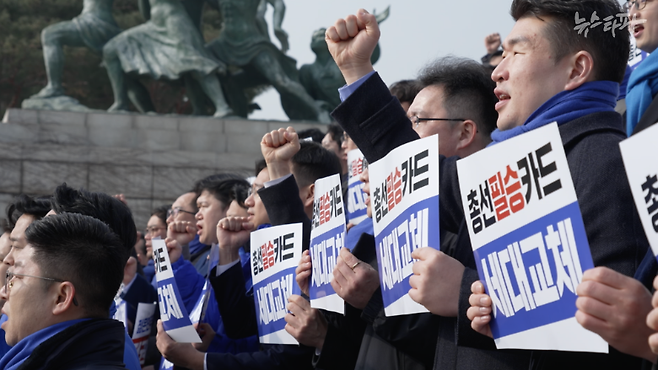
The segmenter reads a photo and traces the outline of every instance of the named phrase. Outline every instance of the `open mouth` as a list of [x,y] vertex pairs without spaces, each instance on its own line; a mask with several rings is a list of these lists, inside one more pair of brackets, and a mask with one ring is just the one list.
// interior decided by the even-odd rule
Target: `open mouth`
[[632,32],[633,35],[636,36],[640,34],[644,29],[644,28],[643,24],[647,22],[647,20],[645,19],[634,19],[630,21],[630,28]]

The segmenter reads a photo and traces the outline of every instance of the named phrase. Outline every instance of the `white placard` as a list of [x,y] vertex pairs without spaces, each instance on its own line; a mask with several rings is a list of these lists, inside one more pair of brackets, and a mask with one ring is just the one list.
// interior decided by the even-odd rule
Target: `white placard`
[[412,300],[408,294],[410,288],[409,281],[414,261],[410,256],[413,251],[422,247],[432,247],[440,250],[439,223],[439,188],[438,135],[408,143],[393,150],[385,157],[369,166],[372,211],[381,288],[386,316],[392,316],[428,312],[426,308]]
[[340,175],[336,174],[328,177],[316,180],[314,193],[315,197],[312,223],[310,251],[312,266],[312,272],[309,282],[309,288],[310,302],[312,307],[340,313],[344,313],[344,301],[336,293],[330,283],[333,278],[333,272],[340,250],[345,244],[346,231],[345,220],[345,210],[342,192]]
[[599,336],[583,328],[575,320],[576,287],[582,279],[583,271],[593,267],[589,246],[561,138],[556,122],[487,148],[457,162],[462,202],[465,216],[479,274],[494,304],[491,328],[498,348],[509,348],[597,352],[607,352],[609,346]]
[[270,344],[298,344],[297,340],[285,330],[288,298],[293,294],[301,295],[301,291],[295,280],[295,270],[302,255],[302,223],[270,227],[252,232],[250,240],[253,289],[257,315],[260,342]]

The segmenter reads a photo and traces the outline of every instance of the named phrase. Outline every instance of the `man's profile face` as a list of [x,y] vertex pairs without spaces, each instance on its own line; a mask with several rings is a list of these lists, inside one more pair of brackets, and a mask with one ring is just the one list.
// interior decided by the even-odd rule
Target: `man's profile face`
[[263,224],[270,223],[269,217],[262,201],[257,191],[263,187],[265,182],[270,181],[269,173],[266,167],[258,175],[254,181],[252,188],[251,194],[245,201],[245,205],[248,207],[249,221],[253,223],[255,228]]
[[217,242],[216,228],[219,221],[226,216],[226,211],[228,207],[214,197],[215,196],[206,190],[203,190],[197,200],[198,211],[196,215],[197,225],[197,233],[199,236],[199,241],[204,244],[209,245]]
[[195,217],[196,211],[192,206],[196,201],[196,194],[193,192],[188,192],[178,197],[174,203],[172,204],[171,209],[181,209],[176,215],[172,214],[167,218],[167,224],[176,221],[184,221],[195,222]]
[[633,25],[633,23],[630,27],[631,34],[635,37],[637,47],[642,50],[648,53],[653,53],[658,47],[658,2],[652,1],[647,1],[643,10],[637,10],[637,3],[631,10],[629,15],[631,20],[646,20],[646,22]]
[[167,230],[167,226],[158,216],[154,215],[149,218],[147,225],[147,231],[144,236],[145,242],[146,254],[147,258],[151,259],[153,254],[152,243],[152,239],[158,237],[164,240],[166,238]]
[[249,215],[247,211],[247,208],[242,206],[235,200],[233,200],[229,206],[227,210],[226,215],[228,217],[248,217]]
[[[15,276],[7,286],[9,291],[5,291],[5,287],[0,288],[0,298],[7,300],[1,311],[8,316],[8,320],[0,326],[5,330],[5,341],[12,347],[25,337],[50,325],[51,309],[49,299],[49,291],[51,284],[40,279],[32,277]],[[28,244],[21,248],[21,254],[15,258],[11,273],[42,276],[41,270],[33,260],[34,248]]]
[[12,266],[14,265],[14,261],[20,258],[20,256],[24,253],[24,249],[27,243],[25,237],[25,231],[34,220],[34,216],[27,214],[23,214],[18,219],[15,226],[10,235],[11,246],[12,246],[9,252],[3,260],[5,264]]
[[[448,157],[457,155],[457,144],[459,143],[460,125],[460,121],[420,121],[418,125],[412,123],[414,131],[422,138],[428,137],[439,133],[439,153]],[[459,117],[452,117],[444,107],[444,90],[442,86],[431,85],[421,90],[414,99],[407,113],[408,117],[431,118],[461,118]]]
[[[4,259],[11,249],[11,245],[10,234],[9,232],[4,232],[0,237],[0,258]],[[9,266],[8,264],[0,263],[0,287],[4,286],[5,280],[5,276]],[[0,301],[0,309],[4,303],[4,302],[1,298]]]
[[503,44],[504,52],[504,59],[497,67],[492,74],[492,79],[496,82],[497,86],[494,92],[500,101],[495,105],[499,116],[496,126],[502,131],[523,125],[531,114],[549,99],[558,93],[563,91],[569,79],[571,71],[570,67],[571,55],[567,55],[559,61],[555,61],[550,43],[544,33],[548,22],[552,22],[551,17],[542,17],[544,21],[540,20],[533,16],[527,16],[518,20]]

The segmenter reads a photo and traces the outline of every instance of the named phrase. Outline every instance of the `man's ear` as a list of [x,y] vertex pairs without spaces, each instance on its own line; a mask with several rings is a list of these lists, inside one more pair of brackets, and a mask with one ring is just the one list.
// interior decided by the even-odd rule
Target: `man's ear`
[[305,208],[313,205],[314,199],[314,187],[315,187],[314,183],[308,186],[308,190],[307,190],[305,199],[302,199]]
[[594,63],[592,55],[586,51],[582,50],[568,58],[569,58],[570,73],[569,78],[565,86],[565,90],[573,90],[579,87],[586,82],[594,81],[596,77],[594,74]]
[[76,292],[74,285],[70,282],[66,281],[61,283],[57,283],[54,289],[57,289],[53,292],[55,303],[52,311],[53,315],[63,314],[70,310],[77,305],[73,302],[78,302],[79,300],[75,298]]
[[457,150],[460,150],[466,148],[473,143],[477,134],[477,126],[475,122],[471,120],[467,120],[462,122],[460,126],[459,138],[458,139]]

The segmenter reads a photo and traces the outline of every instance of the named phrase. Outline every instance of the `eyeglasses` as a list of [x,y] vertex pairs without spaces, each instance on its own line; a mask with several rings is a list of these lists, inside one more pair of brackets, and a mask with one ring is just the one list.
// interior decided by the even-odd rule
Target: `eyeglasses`
[[147,227],[144,231],[144,235],[149,234],[155,234],[160,230],[167,229],[164,227],[159,227],[153,226],[155,227]]
[[254,183],[250,189],[249,189],[247,197],[249,197],[253,195],[256,196],[258,196],[258,191],[264,187],[263,185],[258,185]]
[[197,214],[194,212],[184,210],[179,207],[174,207],[176,208],[169,209],[167,212],[167,218],[171,217],[172,215],[175,217],[181,212],[193,215]]
[[[16,275],[16,277],[30,277],[44,280],[52,282],[65,282],[65,280],[37,276],[24,274],[19,274],[7,272],[6,275],[6,279],[4,288],[7,300],[9,299],[10,292],[13,285],[13,279]],[[73,299],[73,303],[75,306],[79,306],[76,298],[74,295]]]
[[646,3],[650,1],[651,0],[632,0],[626,2],[623,7],[623,11],[630,12],[631,8],[635,6],[637,10],[642,10],[646,7]]
[[447,118],[420,118],[417,116],[413,116],[409,118],[414,127],[418,127],[422,121],[466,121],[466,119],[462,118],[449,119]]

